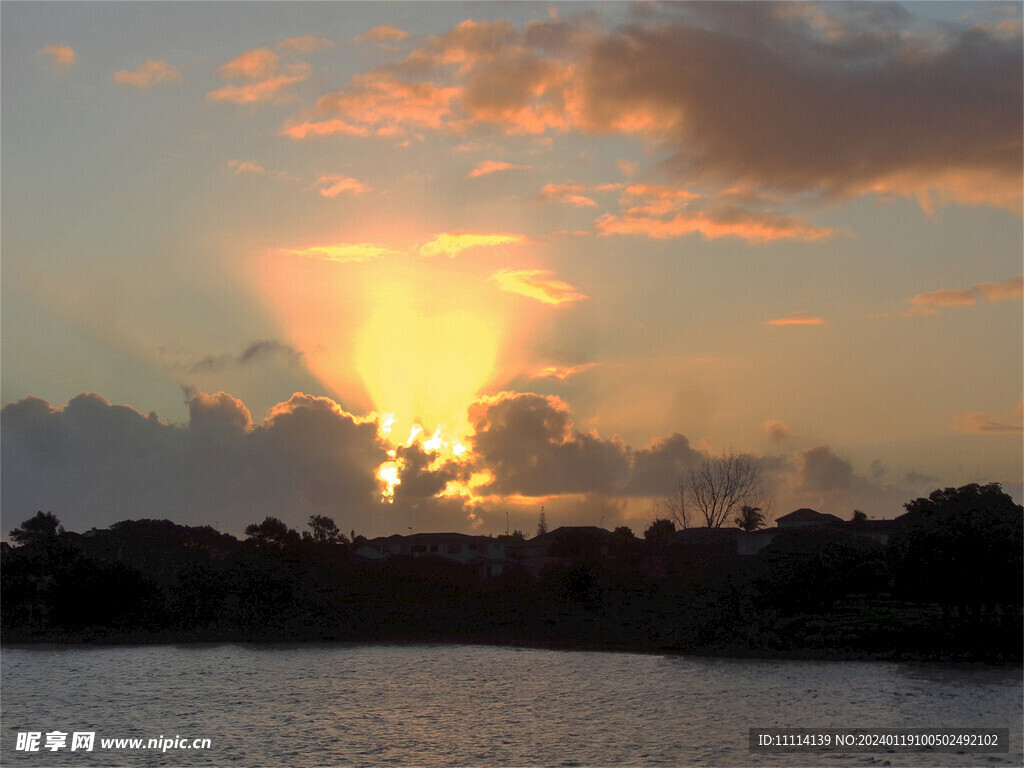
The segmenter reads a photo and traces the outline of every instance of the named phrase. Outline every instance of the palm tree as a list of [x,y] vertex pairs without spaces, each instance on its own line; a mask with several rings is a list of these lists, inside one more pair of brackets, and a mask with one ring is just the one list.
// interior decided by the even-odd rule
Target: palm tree
[[765,526],[766,521],[760,507],[745,505],[741,507],[741,513],[735,518],[735,522],[739,528],[747,532],[752,532]]

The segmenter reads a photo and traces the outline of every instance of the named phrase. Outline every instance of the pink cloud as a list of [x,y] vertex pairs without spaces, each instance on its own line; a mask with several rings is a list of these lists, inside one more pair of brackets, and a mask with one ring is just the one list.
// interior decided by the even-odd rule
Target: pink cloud
[[370,132],[366,127],[354,126],[340,119],[332,119],[323,121],[306,121],[288,126],[282,129],[281,133],[289,138],[300,139],[338,134],[353,136],[367,136]]
[[132,86],[137,88],[144,89],[156,84],[168,84],[181,82],[181,74],[176,68],[165,60],[150,60],[138,66],[135,70],[119,70],[113,74],[112,81],[118,84]]
[[37,54],[51,57],[53,64],[59,68],[70,68],[76,64],[76,56],[74,51],[70,46],[64,45],[47,45],[38,51]]
[[1013,434],[1018,435],[1024,433],[1024,399],[1022,399],[1015,408],[1010,411],[995,413],[976,411],[970,411],[956,418],[953,424],[953,428],[958,431],[974,434]]
[[353,41],[357,43],[374,42],[397,42],[409,37],[408,33],[397,27],[390,25],[382,25],[373,28],[362,34],[355,37]]
[[940,314],[940,309],[955,307],[968,307],[975,306],[979,300],[984,299],[991,303],[1006,301],[1020,301],[1024,292],[1024,275],[1018,275],[1002,283],[985,282],[967,289],[941,289],[916,295],[907,301],[911,306],[902,312],[892,313],[880,313],[874,317],[901,317],[932,316]]
[[325,197],[332,198],[344,193],[355,195],[360,195],[368,191],[369,187],[355,179],[350,177],[338,175],[327,175],[319,178],[315,184],[321,185],[320,194]]
[[796,311],[782,318],[766,321],[766,325],[777,326],[804,325],[823,325],[825,321],[821,318],[802,311]]
[[530,166],[512,164],[507,162],[499,161],[481,161],[467,174],[467,178],[477,178],[497,172],[508,170],[529,170]]
[[266,47],[245,52],[233,60],[221,66],[218,71],[222,78],[229,79],[264,80],[270,77],[276,73],[279,59],[278,55]]
[[229,169],[233,170],[236,175],[244,173],[259,174],[263,174],[266,170],[257,163],[250,161],[242,161],[235,159],[228,161],[227,166]]
[[207,100],[217,102],[226,102],[238,104],[248,104],[278,101],[286,99],[288,95],[283,92],[290,85],[305,80],[308,74],[296,74],[294,75],[280,75],[261,81],[238,86],[228,85],[207,94]]

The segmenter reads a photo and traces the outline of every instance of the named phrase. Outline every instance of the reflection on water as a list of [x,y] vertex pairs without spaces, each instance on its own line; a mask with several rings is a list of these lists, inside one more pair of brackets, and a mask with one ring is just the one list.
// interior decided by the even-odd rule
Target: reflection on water
[[[580,765],[877,765],[938,766],[1022,764],[1021,670],[864,662],[763,661],[468,646],[306,644],[300,645],[5,649],[2,658],[3,717],[0,750],[3,765],[279,765],[302,766],[385,765],[563,766]],[[840,727],[982,726],[1010,728],[1011,753],[994,755],[905,754],[796,756],[751,754],[747,748],[748,728],[773,726]],[[17,731],[97,731],[95,752],[16,752]],[[102,750],[99,738],[161,737],[211,738],[210,751]]]

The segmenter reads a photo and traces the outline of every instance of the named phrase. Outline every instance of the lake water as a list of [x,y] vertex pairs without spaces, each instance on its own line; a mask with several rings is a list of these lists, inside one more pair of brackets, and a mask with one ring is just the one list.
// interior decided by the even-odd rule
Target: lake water
[[[94,648],[4,648],[0,663],[0,763],[6,766],[349,766],[717,766],[778,765],[899,766],[1022,765],[1022,686],[1020,669],[855,662],[760,661],[472,646],[311,644],[112,647]],[[969,726],[1010,728],[1011,746],[1009,754],[754,754],[748,750],[748,728],[775,727],[910,727]],[[17,732],[96,732],[93,752],[63,750],[17,751]],[[101,738],[210,738],[211,749],[102,749]]]

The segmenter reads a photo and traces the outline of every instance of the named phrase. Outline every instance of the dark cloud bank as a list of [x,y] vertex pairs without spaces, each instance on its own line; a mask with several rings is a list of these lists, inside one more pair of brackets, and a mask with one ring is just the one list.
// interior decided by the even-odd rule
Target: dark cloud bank
[[[631,513],[633,526],[642,524],[656,501],[672,494],[682,473],[705,456],[677,432],[637,450],[615,438],[607,439],[574,430],[568,405],[555,396],[508,392],[480,399],[470,407],[471,449],[463,459],[439,464],[420,443],[394,449],[403,466],[393,503],[382,503],[377,471],[391,448],[378,433],[378,425],[347,413],[330,399],[297,393],[256,422],[241,401],[221,391],[213,395],[197,392],[189,399],[189,423],[177,426],[92,394],[81,394],[61,408],[31,396],[2,408],[2,501],[5,532],[37,510],[53,511],[73,530],[103,527],[121,519],[168,518],[182,524],[209,524],[236,535],[248,524],[271,514],[301,528],[310,514],[330,514],[343,528],[374,534],[407,530],[503,530],[507,510],[516,527],[530,527],[542,502],[558,512],[559,524],[622,524]],[[767,481],[790,502],[843,511],[854,504],[895,512],[912,497],[908,484],[858,476],[849,463],[824,446],[789,457],[759,458]],[[477,491],[490,499],[475,506],[460,497],[438,497],[450,480],[463,480],[486,470],[492,478]],[[515,505],[508,497],[537,498],[537,504]]]

